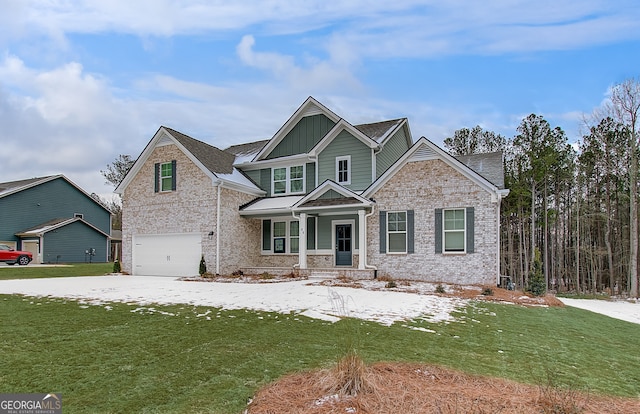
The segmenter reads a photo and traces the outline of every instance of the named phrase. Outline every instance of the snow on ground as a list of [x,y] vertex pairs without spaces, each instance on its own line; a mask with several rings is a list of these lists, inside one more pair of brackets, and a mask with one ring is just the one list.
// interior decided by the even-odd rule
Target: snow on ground
[[0,294],[21,294],[29,296],[48,296],[86,301],[96,304],[115,302],[137,303],[142,305],[159,304],[187,304],[216,307],[226,309],[250,309],[283,313],[296,313],[313,318],[334,322],[345,316],[367,320],[389,325],[395,322],[421,318],[433,322],[452,321],[451,312],[467,304],[468,300],[410,293],[312,285],[307,280],[290,282],[249,284],[243,283],[187,282],[168,277],[132,276],[94,276],[86,277],[12,280],[0,281]]
[[[420,293],[383,290],[374,290],[336,286],[327,287],[307,280],[277,283],[228,283],[180,281],[169,277],[129,276],[93,276],[62,278],[9,280],[0,281],[0,294],[21,294],[29,296],[68,298],[95,304],[104,304],[106,308],[110,302],[136,303],[141,305],[188,304],[227,309],[250,309],[283,313],[294,313],[317,319],[334,322],[345,316],[391,325],[395,322],[422,319],[433,322],[453,321],[452,312],[468,304],[469,300],[431,295],[433,288],[428,286],[423,289],[411,288]],[[559,298],[565,305],[584,309],[634,323],[640,324],[640,303],[636,302],[573,299]],[[135,310],[139,312],[151,312],[152,308],[142,308]],[[202,317],[208,317],[205,311]]]
[[638,324],[640,324],[640,302],[618,301],[595,300],[589,299],[571,299],[558,297],[565,305],[591,311],[622,320]]

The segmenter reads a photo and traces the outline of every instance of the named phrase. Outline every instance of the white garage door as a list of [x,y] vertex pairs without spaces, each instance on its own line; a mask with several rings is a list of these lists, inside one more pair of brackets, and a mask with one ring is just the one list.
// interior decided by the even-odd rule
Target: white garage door
[[171,234],[167,235],[133,235],[133,275],[168,276],[194,276],[199,274],[199,265],[202,253],[200,234]]

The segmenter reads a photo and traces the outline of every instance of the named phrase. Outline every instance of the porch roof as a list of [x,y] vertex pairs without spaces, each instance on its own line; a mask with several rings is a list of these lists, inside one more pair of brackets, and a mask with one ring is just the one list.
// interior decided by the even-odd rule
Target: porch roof
[[274,197],[260,198],[256,199],[251,202],[240,207],[240,215],[256,215],[289,213],[293,205],[299,201],[304,197],[302,194],[298,196],[288,196]]

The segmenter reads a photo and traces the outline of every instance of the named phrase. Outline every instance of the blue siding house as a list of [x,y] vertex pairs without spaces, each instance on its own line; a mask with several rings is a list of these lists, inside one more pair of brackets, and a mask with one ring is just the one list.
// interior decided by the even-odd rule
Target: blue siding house
[[53,263],[104,262],[109,261],[109,244],[111,224],[111,215],[110,211],[63,175],[50,176],[17,181],[0,183],[0,243],[18,249],[33,252],[34,263]]

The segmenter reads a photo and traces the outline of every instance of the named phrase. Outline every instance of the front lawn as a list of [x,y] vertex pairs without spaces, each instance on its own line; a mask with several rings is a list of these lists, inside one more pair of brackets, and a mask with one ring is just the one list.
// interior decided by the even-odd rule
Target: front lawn
[[250,311],[230,311],[186,305],[144,306],[116,303],[105,305],[89,305],[69,300],[0,295],[0,355],[0,393],[62,392],[64,413],[174,412],[240,413],[257,389],[287,373],[330,366],[352,346],[367,361],[416,361],[442,365],[472,373],[507,378],[535,384],[569,386],[594,393],[636,397],[640,396],[640,354],[636,350],[640,339],[640,326],[573,308],[529,308],[480,302],[474,302],[459,314],[460,322],[432,324],[422,321],[384,326],[371,322],[349,319],[333,324],[292,314]]
[[31,265],[23,266],[13,265],[15,266],[0,266],[0,280],[15,279],[49,278],[56,277],[87,276],[94,276],[103,275],[112,272],[113,268],[113,263],[80,263],[63,266],[39,267]]

